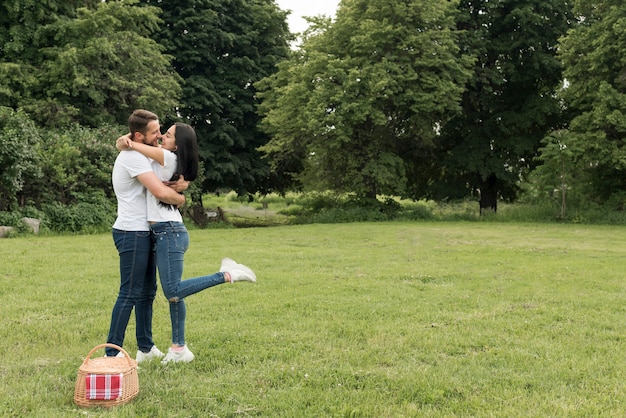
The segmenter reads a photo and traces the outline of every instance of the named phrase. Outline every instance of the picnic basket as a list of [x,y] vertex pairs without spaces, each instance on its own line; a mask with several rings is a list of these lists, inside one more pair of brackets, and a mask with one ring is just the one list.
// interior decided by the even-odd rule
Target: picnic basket
[[[114,344],[106,343],[94,347],[88,354],[79,368],[75,386],[74,401],[77,405],[84,407],[102,406],[109,407],[120,405],[129,402],[138,394],[139,390],[137,363],[125,350]],[[91,358],[95,352],[106,347],[112,347],[123,353],[124,357],[101,357]]]

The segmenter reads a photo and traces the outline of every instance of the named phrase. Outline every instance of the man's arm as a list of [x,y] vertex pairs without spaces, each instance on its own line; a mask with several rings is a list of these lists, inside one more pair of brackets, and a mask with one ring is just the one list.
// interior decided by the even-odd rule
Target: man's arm
[[138,174],[137,178],[147,190],[148,190],[160,201],[177,206],[182,206],[186,200],[184,195],[180,194],[173,189],[163,184],[161,180],[156,175],[153,171]]

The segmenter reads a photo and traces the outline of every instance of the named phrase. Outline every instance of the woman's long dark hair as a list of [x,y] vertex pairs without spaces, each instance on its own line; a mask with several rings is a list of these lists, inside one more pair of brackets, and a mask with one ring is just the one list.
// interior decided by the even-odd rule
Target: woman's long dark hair
[[188,124],[178,122],[174,124],[176,125],[175,135],[175,140],[176,148],[174,152],[177,156],[177,169],[170,180],[175,181],[182,175],[184,176],[185,180],[192,181],[196,179],[197,177],[199,161],[199,153],[196,134],[194,129]]
[[[175,143],[176,147],[174,152],[177,156],[177,168],[169,181],[177,181],[181,175],[188,181],[192,181],[197,178],[199,162],[199,150],[197,142],[197,137],[194,129],[188,124],[178,122],[174,124],[176,125],[175,135]],[[170,205],[162,202],[158,202],[162,206],[171,209],[175,209],[174,205]]]

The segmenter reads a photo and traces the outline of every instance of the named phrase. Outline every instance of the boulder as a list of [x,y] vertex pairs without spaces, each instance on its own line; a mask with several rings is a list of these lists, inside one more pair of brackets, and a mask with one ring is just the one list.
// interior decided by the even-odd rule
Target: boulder
[[14,229],[13,227],[7,226],[0,226],[0,238],[3,238],[8,236]]
[[40,228],[41,220],[34,218],[24,217],[23,219],[22,217],[22,222],[28,226],[32,231],[34,234],[38,234]]

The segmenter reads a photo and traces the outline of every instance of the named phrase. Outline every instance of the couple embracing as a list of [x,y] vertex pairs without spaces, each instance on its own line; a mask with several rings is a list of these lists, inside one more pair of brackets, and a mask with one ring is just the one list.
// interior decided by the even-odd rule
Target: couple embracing
[[[189,237],[178,208],[186,202],[182,193],[197,176],[199,156],[196,134],[192,127],[183,123],[173,124],[163,136],[157,115],[145,110],[136,110],[129,118],[129,135],[118,138],[117,146],[120,151],[113,168],[112,181],[118,204],[117,217],[112,230],[113,239],[120,258],[120,288],[112,313],[107,342],[122,346],[132,310],[135,309],[137,347],[137,362],[164,357],[162,362],[191,362],[195,357],[185,343],[185,330],[186,308],[184,298],[213,286],[228,282],[245,281],[256,282],[256,276],[251,269],[228,258],[223,258],[219,272],[205,276],[182,280],[184,254],[189,246]],[[153,303],[157,292],[156,273],[157,267],[163,292],[169,303],[172,332],[172,344],[166,355],[158,349],[152,340],[152,325]],[[117,350],[107,346],[106,356],[120,355]]]

